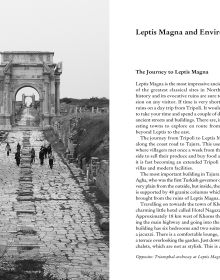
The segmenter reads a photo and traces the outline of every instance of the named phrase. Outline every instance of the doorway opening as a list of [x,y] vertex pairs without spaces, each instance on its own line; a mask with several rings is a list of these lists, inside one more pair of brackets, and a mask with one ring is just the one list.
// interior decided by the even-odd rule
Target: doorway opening
[[40,124],[40,104],[39,95],[38,91],[34,88],[29,86],[25,86],[18,90],[16,94],[16,96],[13,108],[13,113],[14,119],[13,121],[14,125],[26,125],[39,126]]

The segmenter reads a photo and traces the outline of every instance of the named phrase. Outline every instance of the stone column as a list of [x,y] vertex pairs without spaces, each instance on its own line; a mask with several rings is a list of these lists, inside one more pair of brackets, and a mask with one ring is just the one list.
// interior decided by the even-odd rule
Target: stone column
[[11,89],[9,93],[8,100],[9,114],[12,115],[15,113],[15,107],[12,106],[15,106],[13,94],[13,90]]
[[49,125],[50,121],[50,97],[49,99],[50,95],[50,86],[49,82],[46,82],[44,85],[45,90],[44,92],[43,109],[44,120],[43,121],[43,126]]
[[15,115],[16,105],[16,101],[14,99],[12,102],[12,114]]
[[55,77],[53,76],[51,76],[50,83],[50,105],[51,103],[50,111],[50,115],[53,116],[55,115]]
[[49,99],[49,90],[50,92],[49,88],[50,84],[48,83],[50,83],[49,76],[48,74],[44,74],[44,78],[43,89],[44,87],[43,94],[43,114],[47,116],[49,116],[49,110],[50,112],[49,108],[50,104]]
[[42,115],[44,111],[43,110],[43,98],[41,98],[39,99],[40,103],[40,115]]
[[45,84],[44,98],[43,103],[43,111],[44,115],[49,115],[48,101],[49,97],[48,99],[49,92],[49,88],[48,90],[49,85],[47,84]]
[[11,110],[12,118],[12,126],[15,122],[15,115],[16,105],[16,101],[14,100],[12,100],[12,112]]
[[4,109],[5,107],[4,113],[7,115],[9,115],[9,96],[10,92],[9,91],[10,77],[9,75],[5,75],[4,88]]
[[22,104],[24,107],[25,103],[25,94],[22,94]]
[[56,115],[58,115],[59,117],[60,113],[60,78],[58,77],[56,77],[55,82],[55,111]]
[[9,89],[10,81],[10,76],[9,74],[5,74],[4,81],[4,88],[3,92],[4,100],[4,127],[5,129],[9,129],[11,128],[10,111],[10,93]]
[[35,95],[33,93],[32,98],[32,105],[34,108],[35,102]]

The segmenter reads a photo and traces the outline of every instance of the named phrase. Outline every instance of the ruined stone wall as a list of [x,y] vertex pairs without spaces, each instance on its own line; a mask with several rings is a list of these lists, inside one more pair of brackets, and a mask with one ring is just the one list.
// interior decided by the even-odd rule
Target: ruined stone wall
[[109,161],[105,160],[103,160],[100,162],[100,166],[97,173],[96,182],[96,186],[105,194],[108,199],[109,197]]

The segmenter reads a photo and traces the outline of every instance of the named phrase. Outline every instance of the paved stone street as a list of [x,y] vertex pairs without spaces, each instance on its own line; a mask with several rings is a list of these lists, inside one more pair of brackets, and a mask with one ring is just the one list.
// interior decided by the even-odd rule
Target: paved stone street
[[[108,275],[108,242],[96,222],[96,218],[94,208],[85,198],[83,194],[83,190],[80,186],[74,179],[68,168],[55,152],[55,161],[54,168],[50,170],[47,158],[41,167],[38,157],[40,146],[46,143],[42,131],[10,131],[6,140],[10,143],[12,152],[8,157],[5,150],[6,142],[1,143],[0,148],[0,252],[2,263],[23,267],[27,270],[27,262],[31,271],[38,271],[42,266],[46,274],[50,273],[60,279],[67,277],[70,279],[84,279],[81,272],[90,271],[95,271],[101,274]],[[21,145],[21,165],[17,167],[14,157],[18,141]],[[36,161],[31,167],[29,151],[34,146],[36,153]]]

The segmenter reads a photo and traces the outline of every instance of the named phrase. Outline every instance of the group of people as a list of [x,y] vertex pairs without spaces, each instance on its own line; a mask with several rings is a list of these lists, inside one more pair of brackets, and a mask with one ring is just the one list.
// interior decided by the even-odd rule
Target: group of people
[[49,161],[49,165],[51,169],[53,168],[54,160],[55,160],[54,155],[52,151],[52,149],[50,143],[47,147],[45,146],[41,146],[39,154],[40,164],[43,165],[44,163],[44,158],[45,160],[48,156]]
[[[44,163],[44,158],[45,160],[48,156],[49,161],[49,165],[52,170],[54,162],[55,161],[54,154],[53,155],[51,144],[49,144],[46,148],[45,144],[44,146],[41,146],[39,154],[40,164],[43,165]],[[15,154],[15,158],[17,166],[21,165],[20,164],[20,158],[21,158],[20,154],[21,148],[21,146],[18,142],[17,146],[17,150]],[[35,161],[35,149],[32,147],[30,151],[30,164],[32,165]],[[8,157],[11,151],[11,148],[9,143],[7,143],[6,146],[7,155]]]

